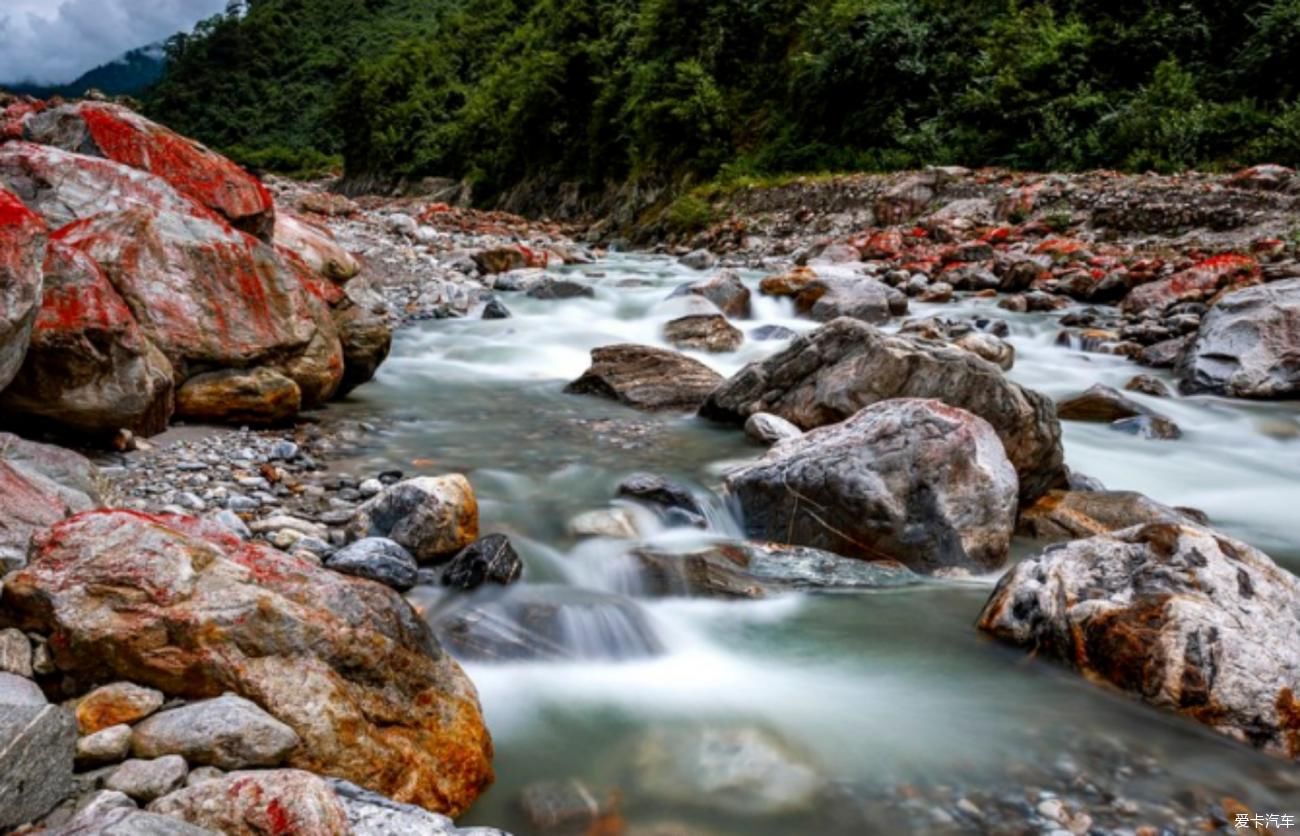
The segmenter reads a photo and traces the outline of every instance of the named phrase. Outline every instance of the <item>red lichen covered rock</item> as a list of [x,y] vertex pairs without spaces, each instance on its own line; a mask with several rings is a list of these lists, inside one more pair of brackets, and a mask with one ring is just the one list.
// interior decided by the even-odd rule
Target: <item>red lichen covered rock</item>
[[76,453],[57,447],[30,442],[10,434],[0,432],[0,514],[0,576],[25,564],[30,540],[35,533],[73,514],[96,507],[100,501],[97,471],[88,460]]
[[44,102],[32,99],[21,98],[10,102],[0,112],[0,143],[21,139],[26,119],[33,114],[43,111],[46,106]]
[[17,194],[29,208],[43,216],[52,230],[103,213],[143,207],[205,218],[223,224],[224,219],[181,194],[163,179],[112,161],[27,142],[12,142],[0,147],[0,184]]
[[59,230],[56,239],[85,253],[100,264],[150,340],[165,354],[176,370],[178,382],[187,378],[196,370],[285,364],[307,351],[319,331],[308,296],[294,272],[286,268],[271,248],[224,225],[196,217],[141,208],[90,218]]
[[227,836],[347,836],[352,833],[344,807],[329,784],[319,777],[300,770],[261,770],[236,772],[177,791],[155,801],[149,807],[149,811],[163,814]]
[[396,799],[455,816],[463,812],[492,781],[492,747],[472,684],[454,661],[442,651],[427,625],[400,595],[381,584],[344,575],[268,547],[244,541],[214,523],[186,517],[154,517],[127,511],[99,511],[82,514],[53,527],[34,544],[29,567],[7,578],[0,608],[15,625],[49,634],[54,664],[74,684],[115,677],[156,688],[171,696],[205,699],[230,691],[252,701],[295,730],[302,742],[288,758],[291,767],[342,778]]
[[1127,295],[1121,304],[1122,310],[1129,313],[1151,312],[1159,313],[1179,302],[1205,300],[1224,288],[1243,286],[1257,281],[1260,270],[1258,262],[1253,257],[1237,254],[1223,254],[1206,259],[1193,267],[1162,280],[1137,287]]
[[282,212],[275,219],[274,242],[277,247],[290,251],[302,259],[312,271],[332,281],[343,283],[356,276],[360,271],[360,266],[354,257],[335,242],[332,235],[325,229]]
[[17,373],[23,362],[40,300],[42,284],[42,268],[47,242],[46,227],[40,217],[31,211],[13,194],[0,187],[0,390],[4,389]]
[[109,436],[124,428],[145,436],[164,430],[172,412],[172,367],[162,353],[145,338],[128,307],[96,263],[84,254],[57,241],[50,244],[45,263],[43,297],[24,364],[10,386],[0,396],[0,410],[68,431]]
[[24,125],[24,138],[85,154],[101,156],[158,176],[198,203],[219,213],[240,229],[267,240],[271,237],[274,223],[274,205],[270,194],[260,181],[231,161],[199,144],[151,121],[125,107],[105,102],[83,101],[51,108],[27,118]]

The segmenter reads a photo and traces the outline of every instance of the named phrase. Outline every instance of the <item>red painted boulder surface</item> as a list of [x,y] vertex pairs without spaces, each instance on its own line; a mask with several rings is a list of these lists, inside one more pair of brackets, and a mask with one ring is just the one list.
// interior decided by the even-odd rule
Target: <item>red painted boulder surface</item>
[[160,177],[200,204],[219,213],[240,229],[269,241],[274,225],[274,205],[270,194],[261,182],[231,161],[199,144],[151,121],[123,106],[103,102],[84,101],[51,108],[24,120],[24,137],[30,140],[87,155],[101,156]]
[[24,364],[8,388],[0,394],[0,411],[58,425],[66,431],[110,435],[123,428],[145,435],[161,432],[172,414],[173,369],[161,352],[144,336],[126,304],[93,259],[59,242],[51,243],[45,262],[43,297]]
[[114,677],[153,687],[173,696],[204,699],[230,691],[252,701],[295,730],[302,744],[289,755],[288,766],[351,781],[395,799],[454,816],[463,812],[492,781],[492,746],[472,683],[442,650],[426,624],[400,595],[381,584],[340,574],[268,547],[243,541],[214,523],[186,517],[153,517],[126,511],[94,511],[70,518],[36,539],[28,567],[7,578],[0,609],[15,626],[48,634],[55,665],[74,686]]
[[1193,267],[1162,280],[1137,287],[1124,299],[1121,306],[1124,311],[1132,313],[1148,312],[1159,313],[1181,301],[1200,301],[1209,298],[1223,288],[1253,284],[1258,278],[1261,268],[1255,259],[1245,255],[1225,254],[1206,259]]
[[316,273],[333,281],[343,283],[356,276],[360,271],[360,266],[354,257],[334,241],[333,237],[326,229],[291,215],[281,212],[275,218],[274,242],[277,247],[293,253],[300,258]]
[[12,193],[0,188],[0,389],[4,388],[18,372],[23,362],[39,305],[42,285],[42,268],[46,247],[46,227],[38,215],[33,213]]

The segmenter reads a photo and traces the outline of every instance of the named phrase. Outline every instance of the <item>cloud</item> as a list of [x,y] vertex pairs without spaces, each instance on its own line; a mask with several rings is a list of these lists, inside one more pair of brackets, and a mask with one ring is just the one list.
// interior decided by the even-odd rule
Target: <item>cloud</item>
[[128,50],[162,40],[178,31],[187,30],[200,20],[225,9],[227,0],[61,0],[0,0],[0,82],[68,83],[89,69],[112,60]]

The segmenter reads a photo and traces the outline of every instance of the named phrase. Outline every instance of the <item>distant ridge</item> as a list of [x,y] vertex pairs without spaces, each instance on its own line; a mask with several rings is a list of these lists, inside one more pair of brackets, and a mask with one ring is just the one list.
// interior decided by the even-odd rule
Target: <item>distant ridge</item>
[[137,95],[153,85],[162,77],[165,67],[165,53],[162,43],[157,43],[130,50],[118,58],[94,68],[66,85],[4,84],[0,86],[11,91],[46,98],[56,95],[67,97],[81,96],[89,89],[96,89],[108,95]]

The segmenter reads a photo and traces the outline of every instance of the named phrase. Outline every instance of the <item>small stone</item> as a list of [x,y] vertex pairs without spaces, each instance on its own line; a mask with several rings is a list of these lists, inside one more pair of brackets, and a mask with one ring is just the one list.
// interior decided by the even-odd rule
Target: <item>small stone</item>
[[324,563],[325,567],[343,573],[379,582],[403,592],[416,584],[418,567],[414,557],[398,543],[383,537],[367,537],[342,548],[332,554]]
[[225,776],[225,771],[216,767],[210,766],[200,766],[191,770],[186,779],[185,786],[192,787],[207,781],[218,780]]
[[506,535],[489,534],[463,550],[451,561],[442,577],[443,585],[465,590],[472,590],[487,582],[495,583],[504,586],[515,582],[522,575],[523,563]]
[[1175,440],[1181,438],[1182,432],[1178,425],[1171,420],[1160,416],[1148,415],[1143,415],[1115,421],[1111,425],[1112,429],[1150,440]]
[[130,750],[132,731],[130,725],[118,724],[79,738],[76,744],[76,764],[80,768],[118,762],[126,758]]
[[531,298],[543,300],[561,300],[577,298],[595,298],[595,292],[592,287],[575,281],[564,279],[555,279],[548,277],[527,291],[526,295]]
[[508,308],[498,299],[494,296],[489,299],[484,306],[481,315],[481,319],[486,320],[497,320],[508,319],[512,316]]
[[618,539],[634,540],[640,536],[634,518],[625,508],[610,508],[590,511],[580,514],[569,521],[568,530],[573,536],[591,536]]
[[131,747],[135,756],[142,758],[158,758],[168,755],[181,755],[191,764],[214,766],[228,770],[258,766],[269,767],[280,765],[299,742],[299,737],[291,728],[270,715],[253,702],[231,693],[221,697],[194,702],[181,707],[156,714],[136,726],[131,736]]
[[1156,397],[1169,397],[1171,393],[1169,389],[1163,381],[1151,375],[1137,375],[1130,379],[1124,386],[1125,390],[1145,394]]
[[286,440],[282,440],[275,443],[272,447],[270,453],[270,459],[289,462],[297,458],[299,454],[299,448],[297,444],[291,441]]
[[87,735],[118,724],[133,723],[154,713],[164,704],[164,695],[156,690],[125,682],[120,682],[100,687],[80,699],[76,704],[75,711],[80,732]]
[[745,422],[744,429],[747,436],[756,441],[770,446],[784,440],[801,437],[804,433],[797,426],[783,418],[769,413],[754,413]]
[[12,628],[0,630],[0,672],[6,672],[29,678],[33,676],[32,657],[32,647],[27,637],[22,631]]
[[147,803],[170,793],[182,785],[188,772],[188,767],[184,758],[178,755],[170,755],[152,760],[131,759],[125,762],[107,777],[104,783],[105,788],[121,792],[142,803]]
[[33,660],[32,665],[34,673],[38,675],[47,675],[53,673],[56,669],[52,655],[46,642],[40,642],[35,645],[33,652]]
[[384,484],[375,478],[364,480],[358,487],[360,494],[367,499],[377,495],[384,489]]

